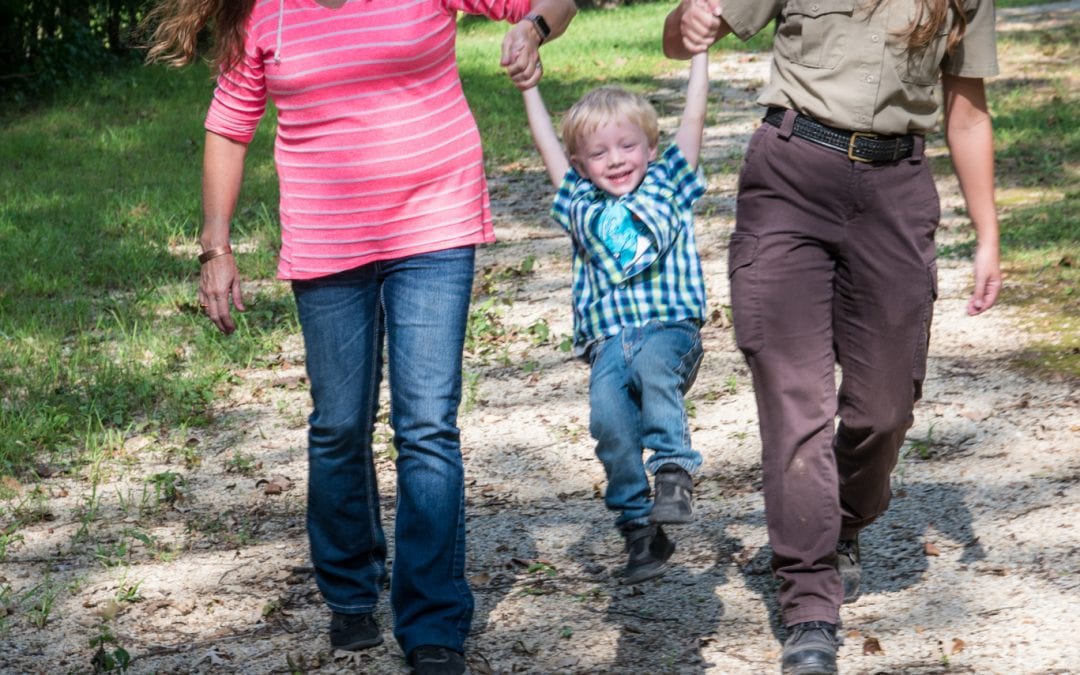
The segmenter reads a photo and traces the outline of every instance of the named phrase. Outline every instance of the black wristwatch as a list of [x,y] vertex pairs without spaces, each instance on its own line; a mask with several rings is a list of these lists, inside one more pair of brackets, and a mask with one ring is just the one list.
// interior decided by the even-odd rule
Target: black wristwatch
[[540,37],[540,44],[543,44],[550,35],[552,31],[543,16],[534,13],[530,13],[526,17],[533,25]]

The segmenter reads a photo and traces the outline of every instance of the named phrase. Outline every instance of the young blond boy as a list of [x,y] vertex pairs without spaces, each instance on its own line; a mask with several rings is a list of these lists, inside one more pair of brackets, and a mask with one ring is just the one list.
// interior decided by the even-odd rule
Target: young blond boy
[[[568,111],[562,123],[563,150],[537,87],[522,91],[531,132],[557,193],[551,214],[569,233],[573,247],[574,354],[590,362],[590,430],[607,477],[605,504],[618,514],[615,524],[625,539],[628,556],[623,583],[636,583],[663,574],[674,547],[661,525],[691,522],[693,475],[701,465],[701,455],[691,447],[684,396],[694,380],[703,354],[699,330],[705,316],[705,289],[694,236],[692,206],[706,189],[698,166],[708,91],[707,58],[703,52],[691,60],[686,107],[673,144],[658,156],[657,112],[644,98],[617,87],[602,87],[589,92]],[[655,476],[655,498],[650,500],[649,472]]]

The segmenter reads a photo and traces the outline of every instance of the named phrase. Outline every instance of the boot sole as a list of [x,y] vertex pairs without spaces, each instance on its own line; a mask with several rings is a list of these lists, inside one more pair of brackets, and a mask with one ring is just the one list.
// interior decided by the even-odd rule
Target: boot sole
[[658,524],[688,524],[694,522],[694,513],[686,514],[675,512],[666,513],[663,509],[658,510],[654,507],[648,518],[651,523]]
[[665,562],[658,565],[652,565],[645,567],[635,569],[633,573],[625,575],[622,579],[620,584],[627,585],[635,584],[662,576],[668,571],[668,566]]
[[379,645],[383,643],[384,639],[381,635],[372,638],[354,641],[343,645],[336,645],[332,644],[333,649],[344,651],[358,651],[371,648]]

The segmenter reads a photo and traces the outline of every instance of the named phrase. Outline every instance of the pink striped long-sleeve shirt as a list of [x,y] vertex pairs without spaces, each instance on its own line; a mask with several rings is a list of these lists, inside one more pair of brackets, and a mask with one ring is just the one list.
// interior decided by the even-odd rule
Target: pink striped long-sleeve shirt
[[349,0],[339,9],[329,9],[312,0],[257,0],[247,26],[244,57],[236,68],[220,77],[204,126],[210,131],[246,144],[252,137],[270,98],[279,112],[274,156],[280,183],[281,251],[277,276],[283,279],[310,279],[342,271],[375,261],[494,241],[494,237],[479,134],[461,87],[455,56],[456,12],[462,11],[517,23],[528,12],[531,0]]

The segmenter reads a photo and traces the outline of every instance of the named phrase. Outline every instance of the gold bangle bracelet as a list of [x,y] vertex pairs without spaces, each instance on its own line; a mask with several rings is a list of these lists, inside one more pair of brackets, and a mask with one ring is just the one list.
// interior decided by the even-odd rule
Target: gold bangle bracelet
[[224,255],[231,254],[232,250],[230,245],[225,245],[213,248],[203,251],[198,257],[200,264],[204,264],[214,258]]

